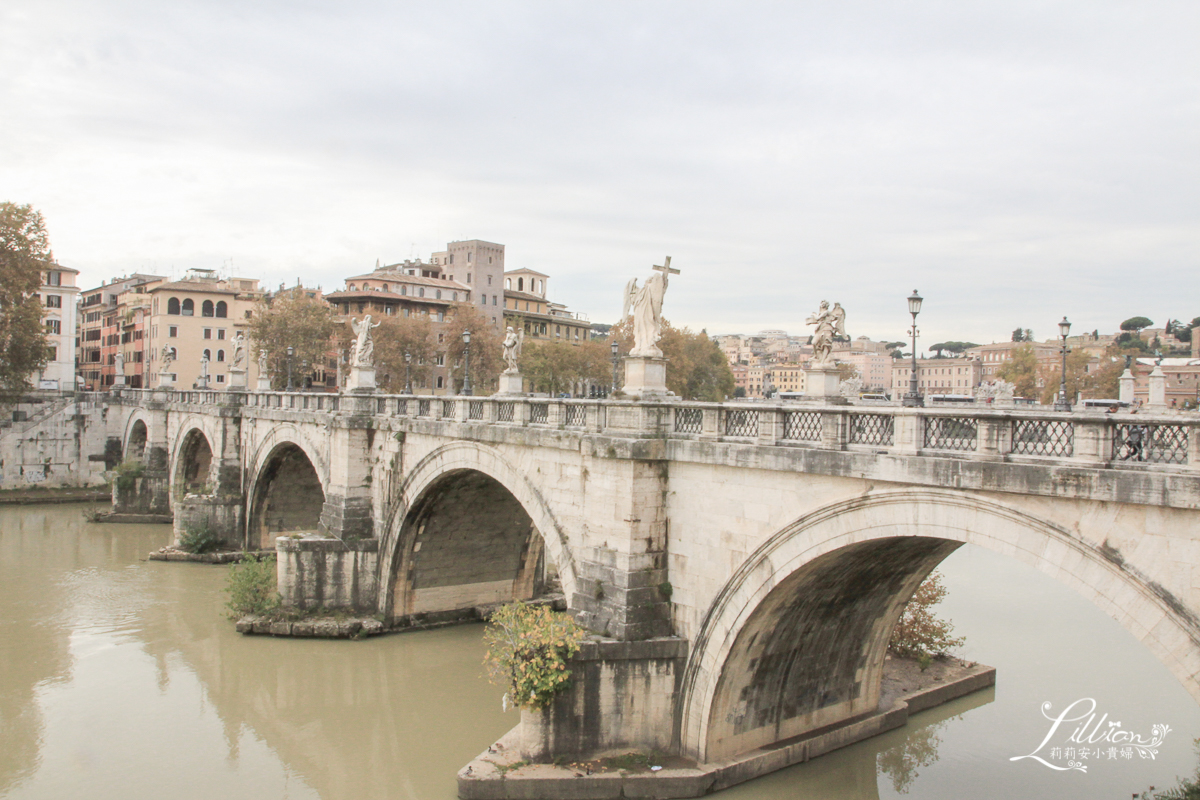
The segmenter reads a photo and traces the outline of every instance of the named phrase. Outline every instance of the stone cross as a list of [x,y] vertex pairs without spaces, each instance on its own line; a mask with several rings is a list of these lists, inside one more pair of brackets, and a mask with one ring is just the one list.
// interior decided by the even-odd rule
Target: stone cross
[[671,256],[666,256],[664,265],[655,265],[651,268],[666,275],[673,274],[680,274],[680,270],[675,268],[670,268]]

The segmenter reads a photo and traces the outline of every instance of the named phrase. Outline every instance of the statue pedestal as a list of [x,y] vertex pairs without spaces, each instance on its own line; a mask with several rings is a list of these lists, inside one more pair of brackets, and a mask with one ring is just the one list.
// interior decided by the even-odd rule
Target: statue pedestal
[[1134,403],[1135,378],[1130,369],[1126,369],[1120,377],[1119,382],[1119,400],[1124,403],[1131,405]]
[[174,389],[174,373],[160,372],[158,375],[158,388],[170,389]]
[[1166,409],[1166,377],[1161,368],[1161,366],[1156,364],[1148,379],[1148,406],[1152,409]]
[[256,387],[256,391],[263,392],[268,392],[272,390],[271,381],[269,376],[260,374],[261,375],[257,378]]
[[351,367],[351,369],[346,388],[350,392],[373,392],[376,388],[376,372],[374,367],[358,366]]
[[232,391],[245,391],[247,388],[247,381],[246,370],[242,368],[231,368],[229,371],[229,383],[228,388]]
[[664,397],[669,394],[665,382],[667,361],[666,358],[631,356],[624,359],[625,373],[625,381],[622,390],[626,395],[639,398]]
[[117,373],[114,378],[114,383],[112,387],[117,389],[126,387],[127,383],[127,379],[125,373]]
[[842,401],[839,391],[840,379],[836,366],[829,365],[805,369],[806,378],[804,395],[808,397]]
[[519,373],[510,373],[506,371],[499,376],[499,385],[497,394],[502,395],[524,395],[523,378]]

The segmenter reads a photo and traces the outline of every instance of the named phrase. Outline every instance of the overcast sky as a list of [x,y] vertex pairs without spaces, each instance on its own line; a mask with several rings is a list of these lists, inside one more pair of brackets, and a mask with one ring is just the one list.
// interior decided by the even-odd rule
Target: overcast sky
[[0,6],[0,198],[42,209],[58,261],[81,270],[84,287],[136,270],[178,275],[192,266],[331,290],[376,264],[427,255],[451,240],[478,238],[506,244],[509,265],[550,273],[552,298],[601,322],[615,322],[624,283],[670,254],[682,272],[670,284],[663,313],[673,322],[718,333],[780,328],[799,334],[822,298],[843,303],[851,336],[905,338],[906,297],[915,287],[925,296],[921,340],[1003,341],[1018,324],[1048,338],[1064,314],[1081,330],[1111,331],[1127,316],[1192,319],[1200,308],[1200,2],[829,2],[357,3],[8,0]]

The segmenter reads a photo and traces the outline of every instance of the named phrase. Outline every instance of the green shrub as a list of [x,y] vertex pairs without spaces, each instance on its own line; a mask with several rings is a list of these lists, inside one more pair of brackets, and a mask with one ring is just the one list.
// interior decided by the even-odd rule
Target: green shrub
[[571,673],[566,666],[566,660],[577,652],[586,632],[566,614],[557,612],[546,606],[532,606],[518,601],[502,606],[493,613],[484,634],[486,649],[484,663],[489,679],[495,684],[506,688],[505,702],[521,708],[534,709],[548,706],[556,693],[568,687]]
[[898,656],[918,659],[924,670],[933,657],[946,655],[950,649],[960,647],[966,639],[952,637],[953,626],[950,622],[939,618],[933,614],[932,608],[945,597],[947,591],[941,582],[941,575],[935,571],[920,585],[908,603],[893,631],[888,646],[889,651]]
[[144,464],[138,459],[125,459],[104,475],[110,485],[115,484],[120,492],[128,492],[136,486],[136,479],[144,473]]
[[253,614],[262,615],[272,614],[279,606],[280,598],[277,590],[276,561],[274,556],[257,557],[251,554],[246,554],[241,562],[231,565],[226,590],[230,598],[226,605],[230,620]]
[[179,546],[184,552],[199,554],[214,552],[220,549],[224,543],[220,537],[207,525],[187,526],[181,537]]

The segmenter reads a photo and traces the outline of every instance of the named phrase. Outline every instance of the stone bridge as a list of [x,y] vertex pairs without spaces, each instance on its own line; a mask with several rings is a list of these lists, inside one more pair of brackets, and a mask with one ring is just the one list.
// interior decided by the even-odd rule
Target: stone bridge
[[106,429],[145,469],[117,493],[118,510],[174,514],[176,532],[205,526],[241,547],[279,549],[280,592],[291,605],[356,608],[382,614],[395,625],[471,616],[477,607],[560,589],[572,614],[601,637],[581,654],[583,680],[530,727],[538,733],[531,754],[568,754],[636,744],[715,763],[876,712],[888,634],[917,585],[949,554],[966,542],[1019,559],[1080,592],[1134,634],[1200,699],[1200,417],[983,408],[899,408],[891,406],[547,400],[543,399],[123,390],[109,400]]

